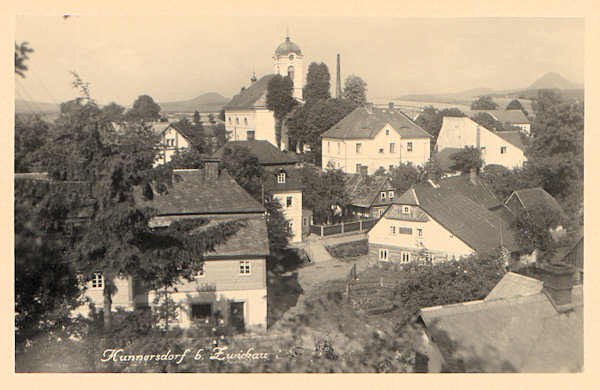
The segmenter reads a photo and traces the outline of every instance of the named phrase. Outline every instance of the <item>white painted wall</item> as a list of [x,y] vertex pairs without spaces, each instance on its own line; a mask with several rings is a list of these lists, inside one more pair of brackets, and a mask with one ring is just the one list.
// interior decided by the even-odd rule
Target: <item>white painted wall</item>
[[[293,236],[290,242],[298,242],[302,241],[302,191],[290,191],[288,192],[278,192],[273,194],[274,198],[278,199],[282,206],[282,210],[284,215],[287,220],[292,223],[292,232]],[[292,197],[292,206],[287,208],[287,198]]]
[[[275,146],[277,146],[275,131],[275,120],[273,116],[273,112],[265,108],[259,107],[254,108],[228,110],[225,114],[225,118],[226,130],[229,134],[230,140],[241,141],[247,140],[247,131],[255,131],[255,140],[267,140]],[[287,150],[288,141],[286,136],[282,134],[281,150]]]
[[171,160],[176,151],[186,149],[190,147],[189,141],[181,134],[172,127],[167,127],[167,129],[161,134],[158,146],[160,149],[159,157],[157,161],[155,161],[154,166],[155,166],[167,163]]
[[[455,256],[457,258],[474,253],[470,247],[432,218],[426,222],[406,221],[386,218],[385,214],[367,234],[369,244],[376,244],[394,247],[410,248],[416,252],[424,248],[434,251],[438,251],[447,253],[449,257]],[[398,227],[412,228],[412,234],[399,234]],[[418,236],[418,228],[423,229],[423,237]],[[391,226],[395,226],[396,230],[395,234],[391,233]]]
[[[411,163],[418,166],[423,165],[427,162],[430,156],[430,138],[402,138],[390,125],[386,125],[372,138],[346,140],[329,138],[322,138],[322,167],[326,170],[330,160],[334,167],[342,170],[347,173],[356,173],[356,163],[368,167],[368,173],[372,175],[380,166],[388,170],[390,165],[396,166],[400,163]],[[360,153],[355,152],[357,143],[361,143]],[[390,146],[393,142],[394,150],[390,153]],[[409,152],[409,143],[412,143],[412,150]]]
[[[479,144],[482,149],[482,156],[485,165],[490,164],[495,164],[502,165],[510,169],[522,166],[526,159],[523,151],[469,118],[465,117],[444,117],[442,126],[437,141],[437,151],[441,150],[446,147],[461,148],[468,146],[477,147],[477,132],[479,127],[480,137]],[[506,153],[501,153],[502,147],[506,148]]]

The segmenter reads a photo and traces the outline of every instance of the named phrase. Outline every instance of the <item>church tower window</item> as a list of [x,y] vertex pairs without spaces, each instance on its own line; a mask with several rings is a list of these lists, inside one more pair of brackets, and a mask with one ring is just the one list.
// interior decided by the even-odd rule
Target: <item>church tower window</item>
[[290,79],[294,80],[294,73],[295,71],[293,66],[289,66],[288,69],[288,77],[290,77]]

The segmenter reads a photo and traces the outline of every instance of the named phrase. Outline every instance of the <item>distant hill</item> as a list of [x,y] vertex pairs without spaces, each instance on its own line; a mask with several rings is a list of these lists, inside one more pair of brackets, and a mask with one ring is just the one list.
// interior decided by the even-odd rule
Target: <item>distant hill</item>
[[537,80],[524,90],[552,89],[569,90],[583,89],[583,85],[572,82],[566,79],[558,74],[554,72],[549,72]]
[[218,112],[230,99],[224,97],[217,93],[210,92],[189,100],[182,101],[158,103],[161,108],[161,112],[193,112],[197,110],[200,112]]
[[28,101],[19,99],[15,99],[15,113],[43,113],[58,112],[60,109],[58,105],[52,103],[36,102]]

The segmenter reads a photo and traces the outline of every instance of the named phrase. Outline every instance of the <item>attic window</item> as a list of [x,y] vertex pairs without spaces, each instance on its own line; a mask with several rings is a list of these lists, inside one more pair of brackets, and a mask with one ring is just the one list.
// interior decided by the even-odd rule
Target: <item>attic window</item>
[[384,152],[384,148],[380,148],[379,151],[379,153],[383,154]]
[[501,154],[506,154],[507,152],[507,147],[505,146],[501,146],[500,151]]
[[389,135],[389,129],[386,129],[385,134],[386,136]]
[[410,213],[410,206],[403,206],[402,212],[406,214]]
[[244,118],[244,125],[248,126],[246,125],[248,125],[248,121],[247,118]]
[[280,183],[285,183],[286,181],[286,176],[285,172],[280,172],[277,176],[277,182]]
[[386,199],[386,192],[384,191],[380,193],[381,199]]
[[239,118],[236,117],[236,125],[239,125]]
[[388,197],[390,198],[388,199],[393,199],[394,197],[394,191],[389,191]]

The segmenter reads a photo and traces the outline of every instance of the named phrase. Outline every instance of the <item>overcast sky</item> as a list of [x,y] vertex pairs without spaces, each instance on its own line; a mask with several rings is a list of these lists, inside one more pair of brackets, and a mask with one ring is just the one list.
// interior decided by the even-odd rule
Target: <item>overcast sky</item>
[[207,92],[216,92],[226,97],[234,96],[242,85],[247,85],[254,69],[258,77],[273,72],[273,56],[275,48],[284,40],[289,26],[291,40],[299,45],[305,57],[305,73],[311,61],[324,62],[329,66],[333,86],[335,79],[336,54],[341,53],[342,80],[351,73],[361,76],[368,83],[368,99],[385,102],[393,94],[458,92],[477,87],[504,89],[525,87],[551,70],[574,82],[584,82],[584,24],[582,19],[569,18],[417,18],[238,16],[196,16],[78,17],[36,16],[16,17],[16,42],[28,41],[35,51],[29,56],[27,78],[16,77],[16,98],[47,102],[60,102],[74,98],[77,93],[71,86],[72,78],[68,71],[75,70],[84,81],[90,82],[91,93],[102,105],[112,101],[129,106],[138,95],[149,94],[158,102],[186,100]]

